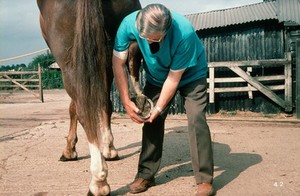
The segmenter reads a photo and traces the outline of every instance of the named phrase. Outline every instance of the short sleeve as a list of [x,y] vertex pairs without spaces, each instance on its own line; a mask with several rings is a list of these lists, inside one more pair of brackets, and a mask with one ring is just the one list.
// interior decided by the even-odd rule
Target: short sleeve
[[121,51],[126,51],[124,50],[128,49],[130,41],[129,41],[127,28],[126,27],[126,23],[129,21],[123,20],[118,29],[115,40],[114,49],[115,50],[120,52]]
[[121,23],[119,27],[115,38],[114,49],[115,50],[119,52],[124,51],[129,48],[130,42],[135,39],[134,33],[137,31],[135,25],[135,20],[136,12],[133,13],[125,17]]

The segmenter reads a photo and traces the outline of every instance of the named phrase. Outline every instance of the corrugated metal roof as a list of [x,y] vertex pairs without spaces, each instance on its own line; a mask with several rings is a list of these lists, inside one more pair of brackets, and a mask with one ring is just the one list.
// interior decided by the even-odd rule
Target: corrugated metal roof
[[269,2],[265,2],[237,7],[221,10],[186,15],[186,16],[191,22],[196,30],[201,29],[207,29],[227,26],[232,25],[248,23],[248,22],[261,21],[272,19],[278,19],[276,12],[276,2],[271,1]]
[[278,0],[276,1],[277,9],[278,9],[277,12],[279,22],[286,22],[284,21],[294,22],[300,25],[300,0]]

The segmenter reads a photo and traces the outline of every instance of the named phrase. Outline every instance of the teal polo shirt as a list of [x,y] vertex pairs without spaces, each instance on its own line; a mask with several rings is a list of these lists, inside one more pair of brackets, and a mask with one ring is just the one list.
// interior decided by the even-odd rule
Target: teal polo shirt
[[160,45],[159,50],[155,53],[151,52],[148,41],[140,37],[136,25],[136,18],[138,11],[136,11],[125,17],[120,25],[115,39],[114,50],[118,52],[123,52],[127,50],[131,41],[136,40],[143,55],[145,63],[144,67],[146,74],[146,79],[150,84],[161,87],[166,79],[170,70],[177,71],[185,69],[184,73],[179,84],[179,88],[198,79],[207,77],[207,70],[208,70],[204,47],[190,22],[183,16],[171,11],[173,20],[172,24],[163,39],[159,44]]

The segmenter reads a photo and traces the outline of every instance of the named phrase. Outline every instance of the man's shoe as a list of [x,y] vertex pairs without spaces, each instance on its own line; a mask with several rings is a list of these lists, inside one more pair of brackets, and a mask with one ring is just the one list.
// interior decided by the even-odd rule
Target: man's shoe
[[133,182],[129,185],[130,191],[130,193],[134,194],[146,191],[149,187],[154,186],[155,184],[154,180],[152,181],[146,180],[142,178],[138,178],[133,181],[135,182]]
[[213,188],[211,184],[207,183],[200,183],[202,184],[198,184],[198,189],[196,195],[197,196],[213,196],[214,194]]

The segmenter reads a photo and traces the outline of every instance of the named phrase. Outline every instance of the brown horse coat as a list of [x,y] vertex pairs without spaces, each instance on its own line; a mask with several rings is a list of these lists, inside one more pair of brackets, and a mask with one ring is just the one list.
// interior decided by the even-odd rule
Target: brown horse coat
[[[90,183],[90,194],[95,195],[109,195],[110,189],[106,181],[107,175],[107,166],[104,158],[114,158],[118,156],[117,152],[113,145],[113,138],[110,126],[110,119],[112,111],[111,104],[109,96],[111,84],[113,79],[111,64],[112,51],[115,34],[120,23],[125,16],[134,11],[141,8],[139,1],[135,0],[104,0],[100,1],[82,0],[37,0],[38,6],[40,10],[40,20],[41,30],[44,38],[61,69],[63,74],[64,87],[71,98],[70,108],[69,111],[71,120],[69,134],[67,140],[67,145],[60,160],[73,160],[77,158],[77,154],[75,146],[77,141],[77,120],[81,123],[86,133],[88,139],[91,156],[91,167],[92,179]],[[135,54],[130,53],[130,62],[140,62],[133,59]],[[135,48],[131,51],[138,51]]]

